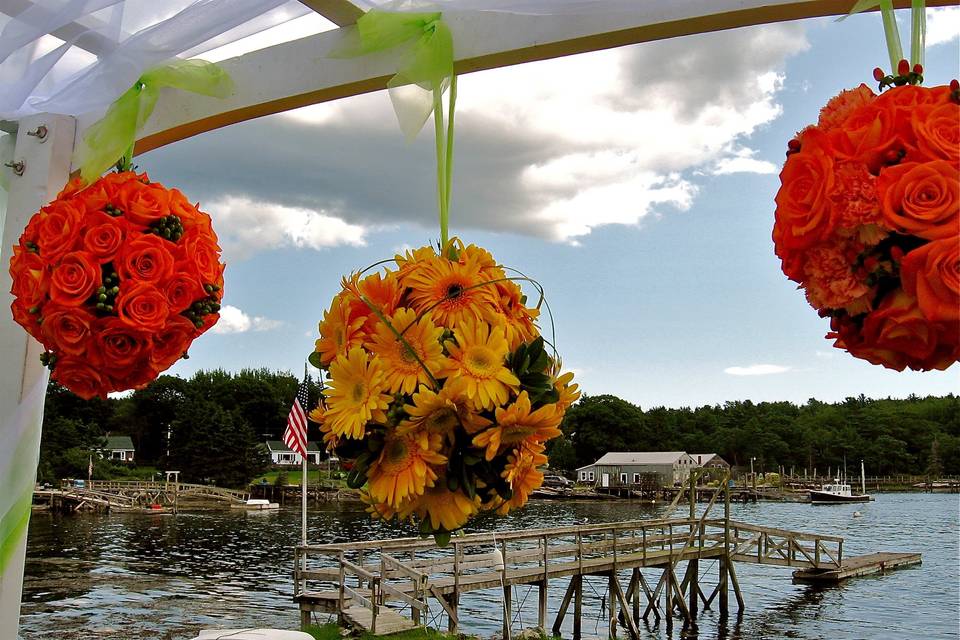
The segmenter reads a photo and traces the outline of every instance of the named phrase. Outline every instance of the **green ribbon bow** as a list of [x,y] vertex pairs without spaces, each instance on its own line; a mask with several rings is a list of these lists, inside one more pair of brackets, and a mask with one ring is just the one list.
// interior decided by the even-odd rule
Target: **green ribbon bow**
[[[330,57],[345,58],[393,50],[399,57],[397,73],[386,83],[401,130],[409,141],[417,135],[432,112],[434,117],[437,166],[437,186],[442,246],[447,244],[452,169],[454,118],[456,95],[456,77],[454,73],[452,35],[440,12],[424,13],[390,12],[372,8],[357,21],[356,30],[347,36],[345,44],[330,53]],[[449,87],[448,120],[444,126],[442,94]]]
[[[858,0],[847,15],[851,15],[878,7],[880,8],[891,67],[891,73],[896,73],[899,61],[904,58],[892,0]],[[926,25],[925,0],[911,0],[911,7],[912,24],[911,31],[911,53],[910,60],[911,68],[916,64],[924,65],[924,56]]]
[[83,143],[78,150],[78,161],[82,178],[88,183],[95,180],[120,159],[124,168],[129,169],[137,133],[152,113],[162,88],[169,87],[213,97],[223,98],[231,94],[234,88],[232,80],[225,71],[213,63],[195,60],[179,60],[149,69],[139,78],[135,84],[110,105],[104,117],[88,128],[83,138]]

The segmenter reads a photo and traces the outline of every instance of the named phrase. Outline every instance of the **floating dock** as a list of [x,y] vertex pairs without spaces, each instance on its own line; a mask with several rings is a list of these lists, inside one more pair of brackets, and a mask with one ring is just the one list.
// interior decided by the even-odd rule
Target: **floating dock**
[[[607,615],[606,635],[614,639],[621,628],[633,640],[640,640],[640,620],[647,621],[651,615],[671,628],[675,617],[681,618],[684,626],[694,623],[701,607],[706,611],[716,604],[721,615],[727,614],[733,597],[740,612],[746,607],[737,577],[736,563],[762,564],[794,568],[797,580],[829,583],[920,562],[920,553],[881,553],[844,559],[842,537],[764,527],[729,519],[730,491],[714,492],[702,516],[695,516],[696,490],[691,486],[690,515],[686,517],[455,536],[446,547],[438,547],[432,539],[412,538],[298,546],[295,553],[294,596],[304,625],[310,624],[313,612],[337,613],[341,624],[379,635],[421,625],[430,609],[428,600],[435,600],[446,615],[448,631],[460,632],[459,603],[468,592],[495,589],[503,592],[503,640],[510,640],[514,619],[512,590],[519,585],[537,587],[536,616],[538,626],[559,636],[567,613],[571,614],[574,640],[582,638],[583,600],[590,595],[584,576],[603,576],[608,584],[602,607]],[[559,584],[566,590],[552,625],[548,626],[548,587]],[[710,517],[711,508],[722,493],[725,507],[723,517]],[[716,571],[701,571],[702,560],[715,560]]]
[[840,567],[831,569],[818,569],[814,568],[798,570],[793,573],[794,580],[798,582],[835,584],[850,578],[880,573],[899,568],[922,564],[921,553],[902,553],[880,552],[870,554],[844,559]]

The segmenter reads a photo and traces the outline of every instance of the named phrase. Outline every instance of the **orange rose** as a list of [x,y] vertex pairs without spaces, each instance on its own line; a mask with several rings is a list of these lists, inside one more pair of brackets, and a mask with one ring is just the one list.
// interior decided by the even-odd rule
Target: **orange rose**
[[102,284],[102,276],[100,266],[92,254],[82,251],[75,251],[64,256],[60,263],[54,268],[51,276],[50,293],[51,300],[59,304],[67,306],[77,306],[83,304]]
[[170,189],[170,213],[178,217],[185,231],[198,227],[206,234],[211,236],[216,242],[216,237],[212,229],[211,219],[209,215],[199,210],[198,206],[193,205],[182,192],[175,188]]
[[145,227],[169,214],[169,193],[163,186],[157,183],[144,184],[138,180],[129,180],[119,187],[117,194],[118,207],[123,213],[124,217],[134,224]]
[[83,356],[91,339],[91,329],[95,322],[95,317],[81,307],[67,307],[51,304],[45,307],[43,315],[42,331],[45,338],[45,344],[52,350],[57,352],[58,356],[63,355]]
[[777,255],[785,262],[785,268],[794,250],[806,248],[824,239],[832,232],[836,221],[830,216],[833,209],[829,200],[834,184],[834,168],[830,150],[824,135],[815,129],[810,129],[802,137],[800,151],[789,156],[780,175],[782,185],[776,196],[777,209],[773,235]]
[[55,201],[41,209],[39,213],[40,219],[37,229],[37,242],[41,256],[47,261],[51,263],[67,253],[76,249],[78,242],[84,211],[75,203],[71,201]]
[[30,309],[35,307],[28,307],[19,300],[15,300],[11,305],[11,310],[14,321],[19,324],[33,337],[39,342],[43,342],[42,326],[39,321],[41,317],[39,313],[30,313]]
[[924,316],[917,305],[916,299],[901,290],[897,290],[886,297],[874,312],[869,313],[863,321],[861,344],[855,349],[850,349],[851,354],[877,364],[900,371],[909,366],[914,369],[923,368],[923,362],[935,353],[937,346],[938,329]]
[[172,316],[163,329],[153,335],[153,348],[150,354],[150,364],[158,371],[163,371],[171,366],[185,354],[197,332],[196,328],[192,322],[183,316]]
[[881,172],[877,182],[878,193],[885,224],[894,230],[932,240],[940,238],[957,238],[960,233],[960,178],[956,169],[944,160],[925,163],[904,163],[886,168]]
[[177,272],[163,286],[171,314],[178,314],[190,307],[193,303],[206,297],[207,293],[195,274],[184,272]]
[[905,143],[912,143],[914,136],[911,124],[913,110],[921,106],[931,103],[934,99],[931,90],[924,87],[913,85],[904,85],[885,91],[879,95],[874,103],[876,107],[890,112],[893,116],[893,127],[898,137]]
[[885,164],[888,151],[895,151],[905,146],[897,134],[895,109],[876,105],[876,100],[874,103],[861,107],[848,117],[842,127],[831,133],[831,141],[838,153],[842,156],[864,162],[874,174]]
[[198,227],[184,232],[178,244],[178,260],[192,265],[203,284],[216,284],[222,273],[222,266],[219,260],[219,249],[214,240],[203,234]]
[[170,250],[175,247],[171,242],[155,235],[144,234],[125,245],[115,265],[120,276],[124,282],[132,280],[150,281],[158,284],[169,277],[173,273],[174,257]]
[[93,367],[80,358],[68,356],[64,357],[58,357],[51,374],[51,378],[81,398],[88,400],[96,396],[106,397],[107,389],[103,388],[103,381],[99,372]]
[[148,282],[133,280],[129,280],[121,283],[120,290],[115,303],[119,319],[128,326],[149,331],[157,331],[162,328],[169,314],[169,308],[166,297],[154,284]]
[[104,264],[113,260],[117,252],[123,243],[128,226],[121,219],[110,216],[100,211],[87,214],[85,221],[86,228],[83,235],[83,248],[98,259],[99,263]]
[[955,326],[960,320],[960,241],[956,238],[946,238],[928,243],[906,254],[901,263],[901,278],[904,291],[910,295],[916,297],[920,308],[926,318],[933,322],[951,323]]
[[960,166],[960,105],[952,102],[944,104],[925,104],[912,111],[911,122],[917,141],[917,150],[909,152],[906,159],[922,161],[942,159],[948,161],[955,167]]
[[106,317],[98,320],[95,333],[95,341],[103,358],[103,366],[113,375],[133,368],[150,345],[151,341],[150,332],[124,323],[121,319],[114,317]]
[[49,280],[45,261],[36,253],[25,250],[18,246],[13,247],[14,254],[10,262],[10,273],[12,280],[12,286],[10,292],[14,297],[28,308],[41,305],[45,301],[49,286]]

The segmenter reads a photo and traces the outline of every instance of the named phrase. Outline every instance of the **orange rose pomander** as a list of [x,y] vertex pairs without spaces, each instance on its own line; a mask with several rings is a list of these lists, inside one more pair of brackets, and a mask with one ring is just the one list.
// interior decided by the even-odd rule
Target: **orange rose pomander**
[[217,322],[223,291],[223,264],[210,217],[188,201],[181,192],[150,181],[147,175],[126,171],[108,174],[87,186],[78,179],[69,183],[56,199],[32,216],[10,260],[14,319],[44,346],[43,363],[52,369],[52,378],[82,398],[104,397],[110,392],[143,387],[185,355],[192,341]]
[[856,357],[893,369],[944,370],[960,358],[960,162],[960,84],[955,80],[948,86],[925,88],[911,83],[922,77],[922,69],[902,68],[900,77],[885,77],[880,69],[874,72],[882,87],[897,85],[878,95],[864,85],[833,98],[821,112],[818,124],[804,129],[789,144],[778,193],[773,240],[784,273],[803,287],[809,304],[832,323],[827,338]]
[[508,275],[487,250],[452,239],[440,252],[427,246],[395,258],[396,269],[346,278],[319,325],[320,337],[309,360],[329,378],[324,405],[311,412],[310,419],[320,424],[326,446],[352,469],[347,482],[361,493],[373,517],[419,521],[421,534],[432,534],[441,542],[483,510],[504,514],[525,504],[529,495],[542,485],[545,444],[561,434],[559,427],[566,409],[580,396],[571,373],[562,374],[557,356],[546,347],[536,324],[540,306],[530,309],[518,283],[529,278]]

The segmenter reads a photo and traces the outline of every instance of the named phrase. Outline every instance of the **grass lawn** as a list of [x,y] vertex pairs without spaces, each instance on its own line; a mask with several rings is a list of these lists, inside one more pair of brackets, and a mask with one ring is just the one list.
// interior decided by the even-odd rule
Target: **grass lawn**
[[[251,481],[251,484],[263,484],[274,485],[278,477],[283,471],[274,469],[267,472]],[[308,469],[307,476],[308,484],[315,484],[322,480],[326,482],[330,480],[327,470],[313,469]],[[287,476],[286,485],[300,486],[302,478],[302,471],[300,467],[292,467],[285,472]],[[346,486],[345,481],[338,479],[338,475],[346,476],[343,472],[332,472],[334,482]]]
[[[388,636],[391,640],[462,640],[465,636],[457,634],[449,634],[427,628],[415,628],[408,631],[392,634]],[[312,636],[317,640],[341,640],[341,628],[335,623],[329,623],[324,625],[307,627],[304,631]],[[348,636],[354,638],[360,638],[360,640],[373,640],[378,637],[368,633]]]

